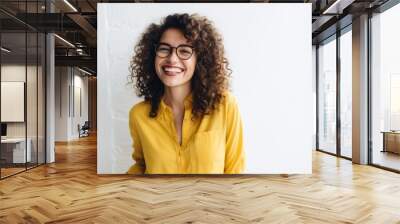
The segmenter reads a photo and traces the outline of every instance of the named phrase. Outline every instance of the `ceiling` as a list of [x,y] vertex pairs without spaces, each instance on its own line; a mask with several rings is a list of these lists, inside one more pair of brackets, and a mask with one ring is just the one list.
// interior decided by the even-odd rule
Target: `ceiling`
[[[45,32],[55,32],[60,38],[55,38],[56,51],[56,65],[61,65],[80,66],[89,69],[95,73],[96,69],[97,15],[97,3],[106,3],[165,2],[227,2],[222,0],[194,1],[149,1],[127,0],[47,0],[47,10],[45,0],[1,0],[0,5],[0,19],[1,29],[3,33],[9,33],[3,38],[9,38],[7,42],[16,42],[10,45],[18,49],[18,45],[23,46],[24,42],[21,38],[22,34],[18,34],[28,28],[33,31]],[[373,10],[388,0],[274,0],[254,0],[250,1],[232,0],[228,2],[252,2],[256,3],[260,2],[281,3],[312,3],[312,29],[313,45],[333,35],[339,27],[339,29],[351,24],[352,18],[368,10]],[[31,51],[30,47],[35,45],[28,45],[28,52]],[[65,40],[72,44],[67,43],[61,39]],[[52,13],[48,13],[51,9]],[[20,48],[21,51],[25,49]]]

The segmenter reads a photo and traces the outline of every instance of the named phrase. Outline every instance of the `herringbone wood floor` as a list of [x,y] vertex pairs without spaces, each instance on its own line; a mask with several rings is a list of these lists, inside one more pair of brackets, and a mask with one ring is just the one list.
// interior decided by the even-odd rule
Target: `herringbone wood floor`
[[0,223],[172,223],[373,223],[400,223],[400,175],[372,167],[355,165],[348,161],[314,151],[313,175],[272,175],[229,177],[216,177],[202,176],[180,177],[175,176],[139,177],[121,175],[117,176],[97,176],[96,171],[96,139],[91,137],[66,144],[56,144],[56,163],[40,167],[4,180],[0,181]]

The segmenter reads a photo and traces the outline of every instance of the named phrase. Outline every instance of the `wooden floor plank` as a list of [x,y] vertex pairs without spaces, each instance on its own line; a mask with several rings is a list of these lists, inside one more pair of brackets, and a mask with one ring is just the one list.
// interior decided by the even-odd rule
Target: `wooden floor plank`
[[122,175],[110,176],[100,176],[96,174],[96,136],[91,136],[82,140],[56,144],[56,163],[42,166],[0,181],[0,223],[386,223],[400,223],[400,175],[373,167],[353,164],[349,161],[318,152],[313,152],[313,175],[257,175],[234,177],[189,176],[183,177],[177,176],[139,177]]

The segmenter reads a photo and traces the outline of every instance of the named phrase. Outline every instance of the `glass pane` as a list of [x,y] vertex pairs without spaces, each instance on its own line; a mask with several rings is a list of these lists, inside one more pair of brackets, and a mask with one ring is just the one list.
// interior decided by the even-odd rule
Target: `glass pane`
[[34,0],[35,1],[27,1],[26,4],[27,2],[26,12],[29,13],[38,13],[36,12],[40,11],[38,1]]
[[24,0],[4,0],[0,1],[0,6],[8,11],[15,12],[16,14],[23,13],[26,11],[26,1]]
[[325,151],[332,153],[336,153],[336,43],[335,39],[327,43],[319,46],[318,51],[318,61],[319,69],[318,73],[319,77],[318,78],[318,98],[319,124],[318,137],[319,149]]
[[46,0],[38,0],[38,13],[46,13]]
[[372,163],[389,168],[400,170],[400,77],[400,64],[398,60],[400,57],[400,34],[398,31],[398,26],[400,19],[400,5],[397,5],[392,8],[380,14],[375,15],[372,19],[372,61],[372,134],[373,135],[372,142]]
[[[26,25],[22,22],[15,19],[6,14],[7,13],[0,12],[0,18],[2,22],[0,31],[4,33],[9,32],[18,32],[25,33],[25,29]],[[4,9],[5,11],[10,12],[18,18],[24,14],[22,14],[25,10],[25,5],[26,7],[25,1],[9,1],[1,0],[0,3],[0,8]]]
[[45,51],[45,35],[39,32],[38,39],[39,37],[38,44],[38,99],[38,163],[41,164],[45,163],[45,56],[46,58]]
[[341,113],[340,117],[341,121],[341,155],[347,157],[352,158],[352,35],[351,30],[340,37],[340,59],[341,69],[340,96],[340,107]]
[[[26,86],[26,34],[21,32],[22,33],[2,33],[1,36],[1,95],[1,117],[2,129],[1,152],[1,168],[2,178],[13,174],[25,170],[26,162],[30,157],[29,144],[26,144],[25,100]],[[28,145],[28,151],[25,149]]]
[[37,137],[38,127],[38,123],[37,115],[38,117],[37,109],[38,111],[37,102],[38,95],[37,80],[37,76],[38,70],[37,66],[38,60],[37,53],[38,55],[37,42],[38,40],[36,32],[27,33],[27,81],[27,118],[27,135],[28,149],[30,148],[30,158],[27,164],[28,168],[32,167],[37,165],[38,149]]

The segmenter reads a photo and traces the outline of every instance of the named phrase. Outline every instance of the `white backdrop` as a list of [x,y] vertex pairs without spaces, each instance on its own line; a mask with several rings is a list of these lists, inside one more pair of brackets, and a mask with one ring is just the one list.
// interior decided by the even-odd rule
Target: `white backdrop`
[[24,104],[25,98],[25,82],[16,81],[12,82],[2,81],[1,84],[1,108],[3,108],[1,111],[1,122],[24,122],[25,120],[24,116],[25,108]]
[[226,3],[216,4],[151,3],[119,4],[98,4],[98,144],[98,174],[125,173],[133,163],[131,156],[132,150],[128,124],[128,110],[141,99],[135,96],[132,87],[127,84],[128,69],[134,46],[148,25],[153,22],[159,23],[162,17],[175,13],[197,13],[210,19],[223,36],[228,60],[233,71],[232,90],[238,101],[244,125],[246,164],[246,173],[256,174],[273,173],[312,173],[312,152],[313,108],[311,55],[312,51],[311,36],[311,4]]

